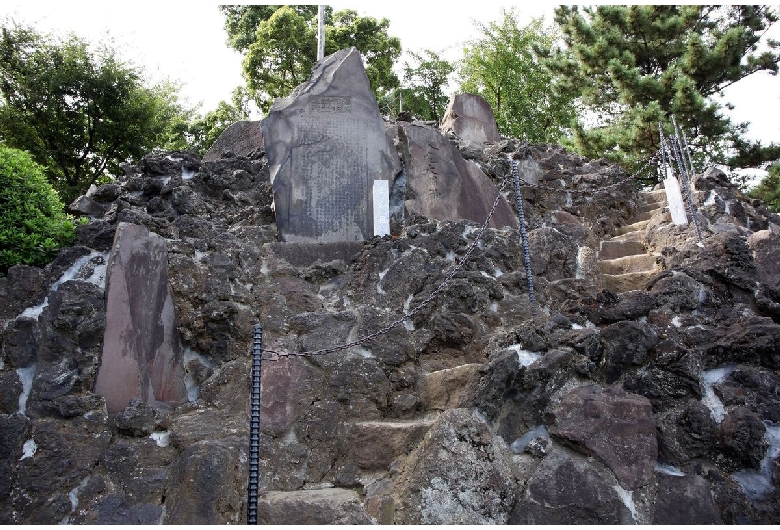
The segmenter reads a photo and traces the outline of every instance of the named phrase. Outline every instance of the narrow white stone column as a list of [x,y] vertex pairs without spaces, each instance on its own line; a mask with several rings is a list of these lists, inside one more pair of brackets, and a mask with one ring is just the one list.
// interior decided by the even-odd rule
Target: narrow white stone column
[[665,179],[664,182],[667,200],[673,223],[676,225],[684,225],[688,224],[685,207],[678,182],[676,178],[672,176]]
[[380,236],[388,235],[390,233],[389,210],[389,180],[374,180],[373,187],[373,204],[374,226],[374,236]]

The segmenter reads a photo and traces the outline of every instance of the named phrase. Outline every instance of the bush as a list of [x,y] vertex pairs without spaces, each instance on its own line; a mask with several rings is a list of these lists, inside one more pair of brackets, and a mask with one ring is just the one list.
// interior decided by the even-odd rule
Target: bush
[[43,265],[50,261],[60,247],[72,243],[75,238],[75,230],[72,217],[64,213],[63,205],[57,193],[46,179],[43,167],[36,163],[27,152],[0,146],[0,275],[4,275],[10,267],[17,264],[36,265]]

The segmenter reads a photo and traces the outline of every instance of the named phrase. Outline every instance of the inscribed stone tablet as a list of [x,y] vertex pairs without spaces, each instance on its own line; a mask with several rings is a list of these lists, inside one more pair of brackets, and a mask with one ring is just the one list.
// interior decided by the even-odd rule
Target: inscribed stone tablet
[[289,97],[277,100],[262,123],[264,139],[269,162],[278,230],[283,241],[315,242],[363,241],[373,236],[372,187],[375,180],[392,180],[400,170],[400,163],[394,147],[386,133],[374,96],[371,91],[360,54],[354,47],[333,54],[317,64],[309,80],[295,89]]

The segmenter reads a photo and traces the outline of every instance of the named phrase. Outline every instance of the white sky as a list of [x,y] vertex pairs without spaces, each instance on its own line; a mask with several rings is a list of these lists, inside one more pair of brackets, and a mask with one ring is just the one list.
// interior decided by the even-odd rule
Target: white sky
[[[60,0],[56,2],[29,0],[25,2],[3,0],[0,10],[0,20],[8,16],[36,27],[42,31],[63,34],[70,32],[93,42],[111,39],[122,56],[145,68],[153,82],[166,78],[182,83],[182,95],[191,105],[202,103],[201,111],[212,110],[220,100],[229,100],[232,89],[242,84],[240,55],[227,47],[222,17],[215,2],[137,2]],[[336,9],[350,7],[362,14],[390,20],[389,34],[400,38],[404,50],[434,49],[450,60],[459,59],[462,42],[477,36],[473,21],[488,22],[499,19],[501,7],[512,7],[510,3],[485,0],[458,2],[420,2],[395,1],[375,2],[355,2],[331,4]],[[750,121],[749,137],[780,144],[780,77],[758,72],[727,89],[724,99],[737,106],[731,114],[734,121]],[[516,11],[528,17],[545,15],[545,21],[552,24],[552,2],[515,4]],[[772,28],[775,35],[780,35],[780,27]]]

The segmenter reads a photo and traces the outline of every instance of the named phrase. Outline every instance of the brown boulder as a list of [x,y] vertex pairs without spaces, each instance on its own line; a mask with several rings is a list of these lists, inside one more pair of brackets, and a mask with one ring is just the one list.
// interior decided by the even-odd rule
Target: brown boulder
[[481,143],[492,143],[500,141],[500,136],[492,109],[488,103],[477,94],[454,94],[450,100],[441,125],[441,131],[446,132],[452,131],[463,140]]
[[554,422],[550,427],[551,434],[565,440],[587,454],[593,454],[603,461],[615,474],[622,487],[631,491],[643,486],[650,481],[657,458],[656,424],[650,401],[645,397],[626,393],[619,389],[606,389],[594,385],[575,389],[561,399],[551,412]]

